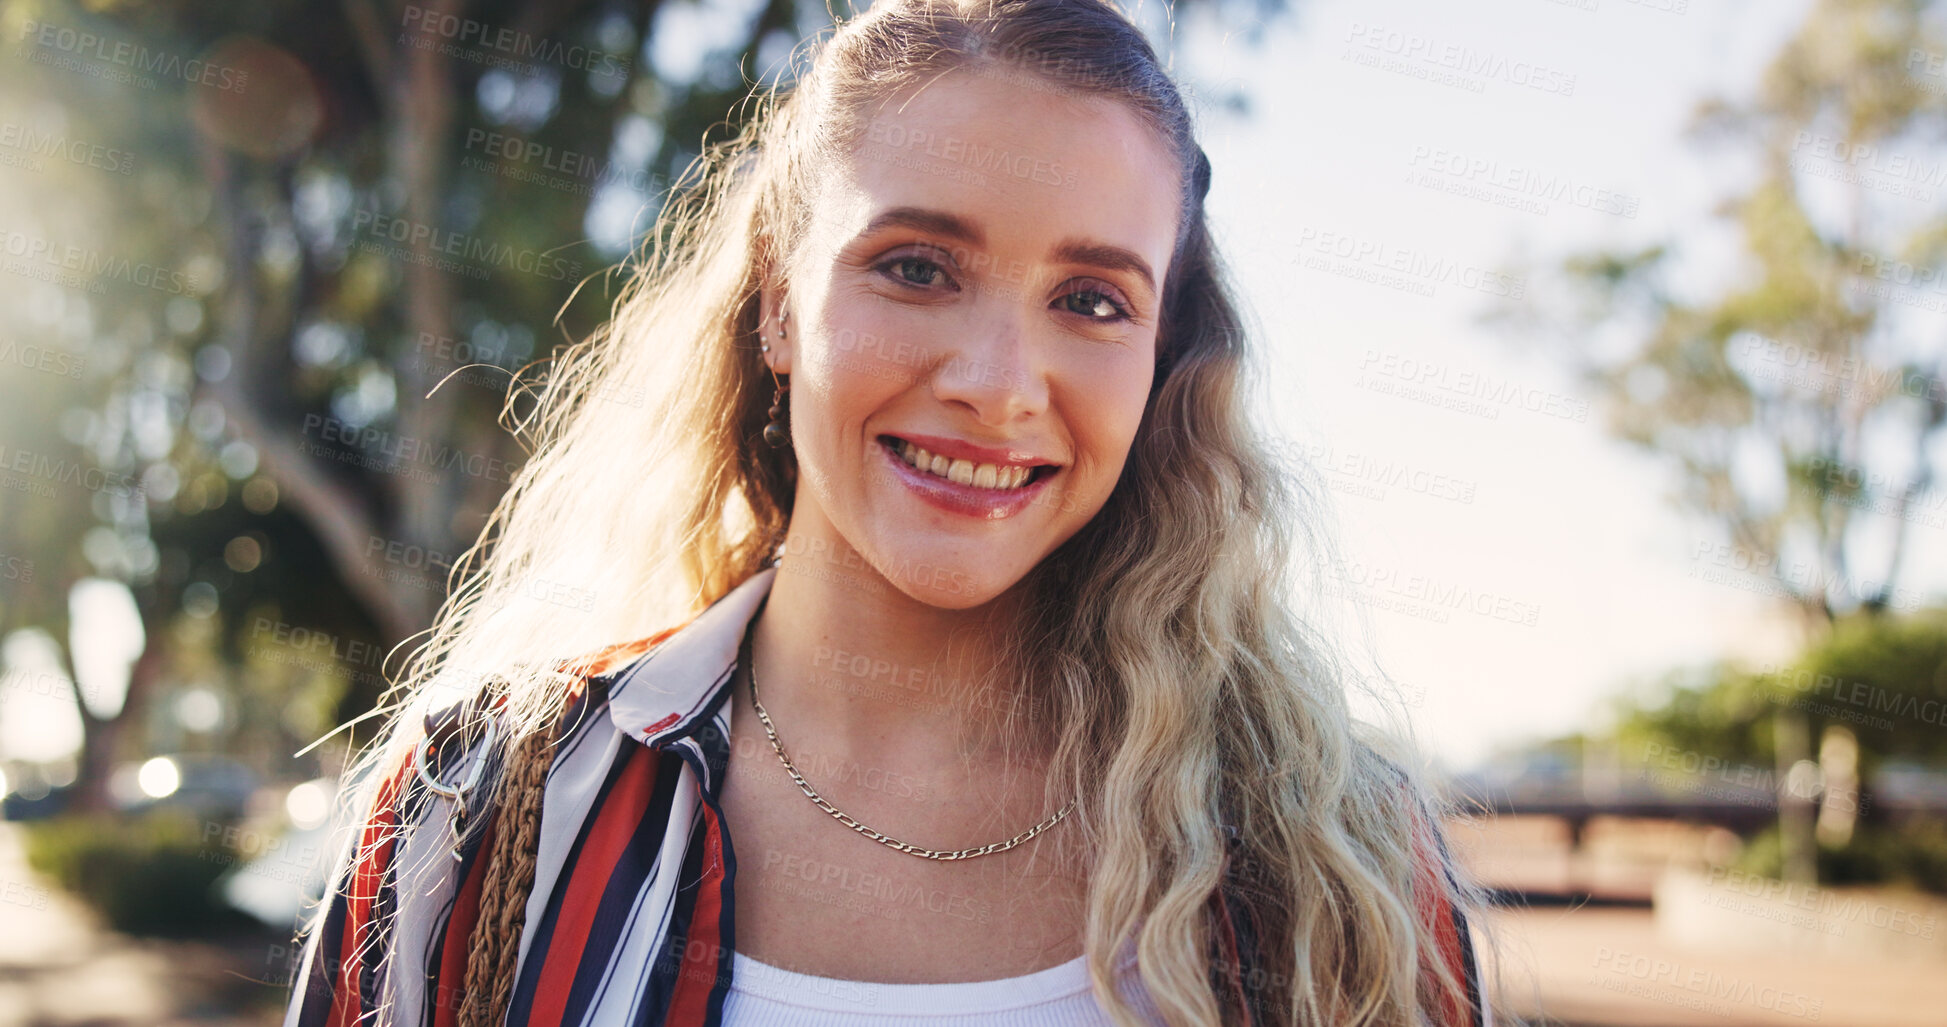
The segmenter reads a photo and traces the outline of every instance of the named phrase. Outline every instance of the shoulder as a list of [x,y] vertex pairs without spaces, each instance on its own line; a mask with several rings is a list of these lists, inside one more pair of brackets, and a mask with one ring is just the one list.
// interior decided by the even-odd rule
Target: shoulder
[[[383,745],[343,782],[341,818],[345,840],[324,896],[295,940],[301,947],[285,1022],[288,1027],[317,1027],[373,1015],[382,1004],[401,1012],[451,1000],[465,966],[466,948],[499,820],[498,797],[513,749],[536,732],[523,730],[509,709],[506,675],[437,675],[399,711]],[[670,633],[666,631],[551,662],[539,673],[518,675],[548,688],[540,718],[555,736],[583,725],[597,725],[606,703],[606,677],[645,653]],[[395,972],[392,965],[408,951],[427,960],[423,973]]]

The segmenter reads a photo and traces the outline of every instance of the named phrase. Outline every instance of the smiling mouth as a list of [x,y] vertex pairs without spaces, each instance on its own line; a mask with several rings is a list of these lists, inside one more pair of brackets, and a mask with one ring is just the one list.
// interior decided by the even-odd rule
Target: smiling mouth
[[978,463],[962,458],[949,458],[933,453],[909,441],[890,435],[879,435],[877,441],[903,462],[921,472],[966,486],[1003,492],[1018,490],[1058,472],[1060,466],[1051,464],[1025,465],[1007,465]]

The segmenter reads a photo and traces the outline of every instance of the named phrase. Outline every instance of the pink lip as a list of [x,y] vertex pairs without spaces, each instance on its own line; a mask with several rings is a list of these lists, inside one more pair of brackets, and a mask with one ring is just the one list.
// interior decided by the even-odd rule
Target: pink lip
[[[947,512],[989,520],[999,520],[1015,515],[1033,503],[1042,495],[1048,482],[1057,473],[1046,473],[1017,488],[1008,490],[985,489],[960,484],[917,469],[908,464],[897,452],[875,439],[875,446],[889,466],[890,473],[922,501]],[[900,436],[931,450],[918,436]]]
[[1034,466],[1044,464],[1058,464],[1058,461],[1023,451],[982,446],[950,438],[928,435],[901,433],[887,433],[915,444],[933,453],[951,459],[966,459],[976,464],[987,463],[1003,466],[1013,465]]

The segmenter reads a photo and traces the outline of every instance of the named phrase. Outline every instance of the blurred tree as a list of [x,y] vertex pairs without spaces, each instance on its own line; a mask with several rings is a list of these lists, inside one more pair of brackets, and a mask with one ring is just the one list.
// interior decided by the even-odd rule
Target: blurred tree
[[[0,635],[34,624],[67,638],[67,591],[88,574],[130,583],[147,641],[120,706],[104,713],[83,701],[82,805],[104,805],[109,769],[144,742],[124,736],[153,699],[178,687],[219,685],[236,703],[271,694],[299,696],[282,719],[232,718],[275,735],[279,752],[373,706],[395,664],[381,657],[430,623],[454,559],[477,535],[524,453],[498,422],[517,400],[508,379],[600,322],[617,292],[606,269],[625,256],[710,128],[736,116],[749,83],[787,73],[795,44],[831,23],[825,5],[785,1],[479,0],[163,3],[116,0],[25,0],[0,4],[0,28],[13,45],[0,61],[0,165],[5,254],[30,256],[0,286],[18,345],[69,363],[0,354],[4,467],[27,467],[0,486],[0,573],[14,565],[0,608]],[[1258,24],[1282,11],[1283,0],[1248,0],[1228,14]],[[185,638],[215,638],[216,664],[169,652]],[[1168,39],[1170,8],[1151,4],[1137,15]],[[214,619],[216,632],[171,631],[182,617]]]
[[[1915,608],[1916,596],[1899,582],[1914,525],[1947,526],[1930,450],[1947,420],[1947,354],[1932,318],[1947,297],[1947,222],[1930,201],[1947,180],[1940,136],[1947,127],[1947,50],[1931,0],[1819,0],[1769,65],[1750,100],[1708,99],[1697,108],[1690,132],[1693,140],[1727,147],[1745,160],[1731,165],[1749,185],[1719,207],[1738,232],[1750,274],[1713,292],[1671,286],[1696,277],[1675,269],[1675,244],[1574,256],[1564,263],[1563,290],[1529,290],[1536,301],[1559,295],[1561,306],[1505,306],[1488,317],[1552,339],[1589,340],[1559,350],[1608,404],[1610,432],[1667,460],[1676,472],[1678,503],[1715,525],[1719,538],[1690,554],[1702,576],[1778,597],[1797,612],[1805,640],[1816,643],[1841,613]],[[1780,792],[1787,875],[1799,881],[1813,877],[1813,811],[1801,796]],[[1780,705],[1772,715],[1781,790],[1791,768],[1813,757],[1809,724],[1800,710]]]
[[[1776,762],[1778,710],[1790,710],[1807,721],[1811,734],[1833,744],[1854,746],[1849,782],[1834,779],[1835,755],[1822,752],[1824,802],[1815,828],[1816,856],[1825,879],[1902,881],[1947,892],[1947,847],[1940,843],[1947,824],[1899,796],[1872,796],[1868,787],[1886,769],[1907,766],[1947,767],[1947,609],[1932,608],[1911,614],[1857,610],[1837,618],[1825,635],[1788,664],[1754,669],[1727,662],[1673,671],[1642,694],[1619,700],[1616,739],[1624,753],[1641,753],[1655,743],[1664,751],[1712,755],[1737,770]],[[1761,840],[1758,870],[1782,869],[1782,853],[1770,850],[1781,838]]]

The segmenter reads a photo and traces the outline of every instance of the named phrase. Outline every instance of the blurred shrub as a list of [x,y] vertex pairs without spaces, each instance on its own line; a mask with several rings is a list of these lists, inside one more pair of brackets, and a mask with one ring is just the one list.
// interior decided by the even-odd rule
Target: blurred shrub
[[[1847,845],[1838,848],[1821,846],[1818,853],[1818,875],[1822,886],[1867,885],[1904,886],[1947,896],[1947,823],[1927,819],[1896,827],[1880,824],[1861,825]],[[1774,825],[1751,840],[1742,851],[1735,868],[1743,872],[1774,879],[1782,877],[1782,859],[1778,830]]]
[[100,912],[111,928],[127,933],[181,937],[208,934],[241,924],[243,917],[220,900],[211,885],[229,866],[226,853],[204,843],[203,821],[184,811],[159,810],[141,814],[68,816],[24,824],[28,863]]
[[1847,846],[1837,849],[1821,849],[1819,856],[1820,877],[1835,884],[1882,883],[1908,886],[1947,896],[1947,822],[1922,821],[1897,828],[1875,825],[1859,829]]

